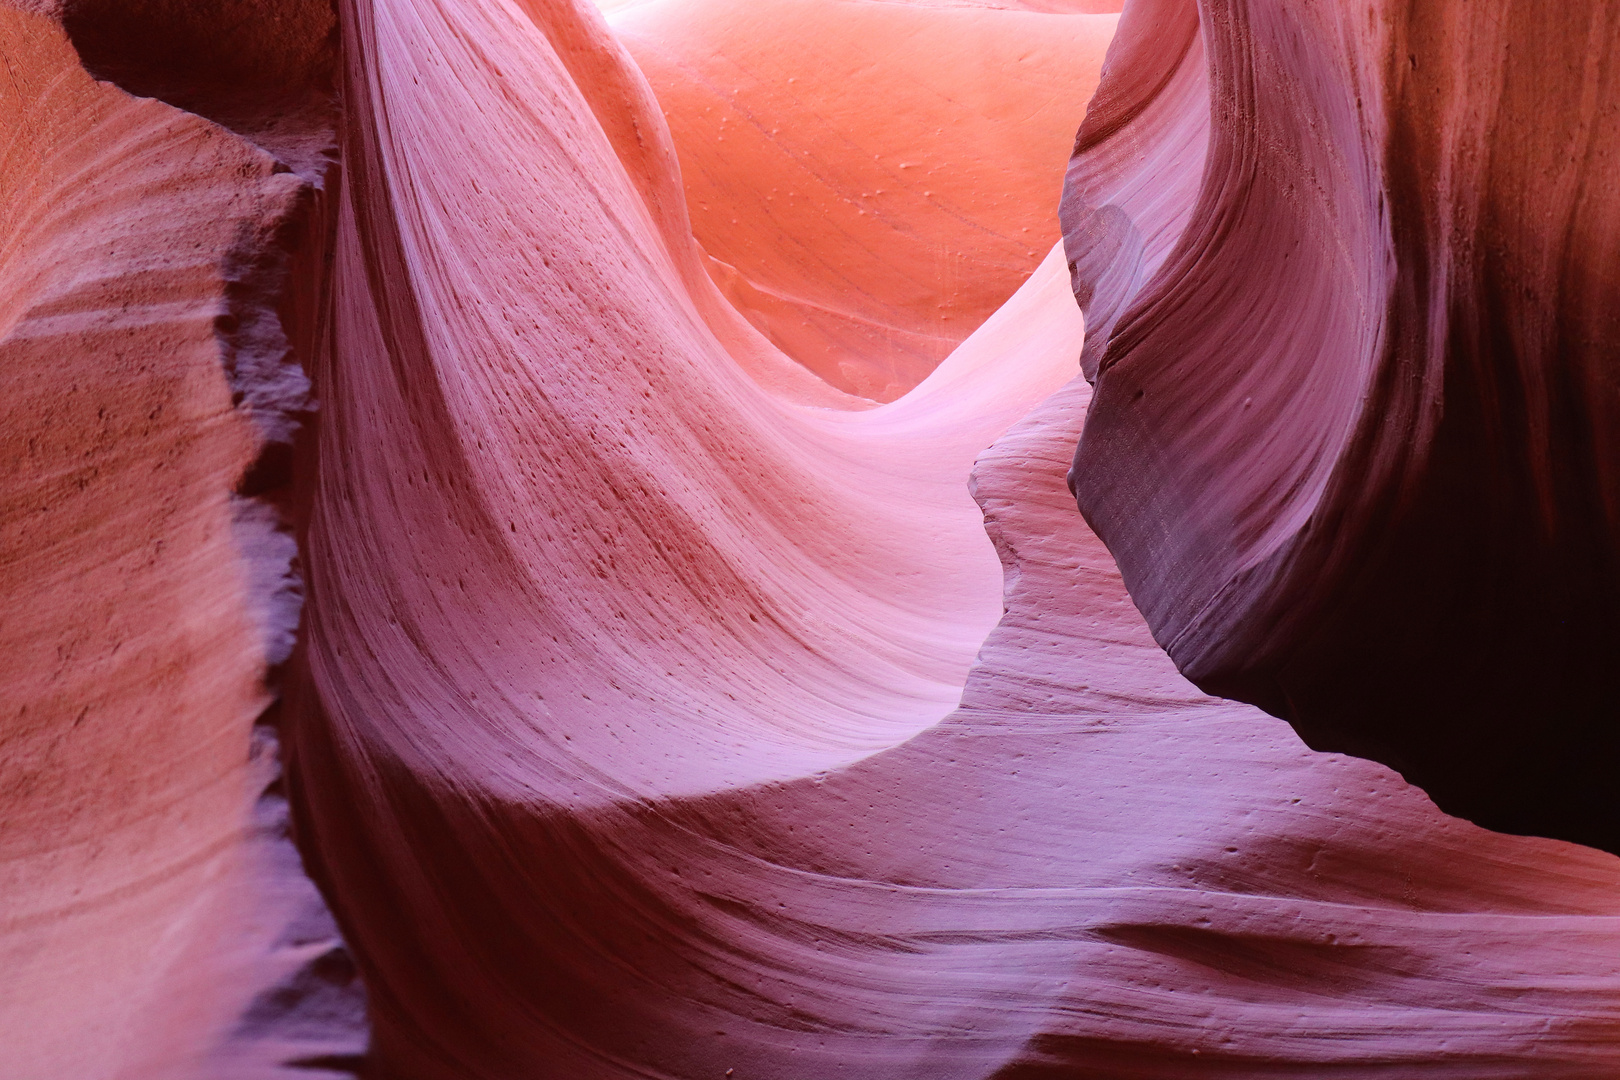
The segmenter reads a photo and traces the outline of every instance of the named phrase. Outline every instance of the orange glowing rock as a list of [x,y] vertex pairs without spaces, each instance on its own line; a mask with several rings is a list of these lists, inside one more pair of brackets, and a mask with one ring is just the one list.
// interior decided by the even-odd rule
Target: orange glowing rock
[[679,152],[694,232],[726,297],[786,353],[843,390],[888,402],[908,390],[1012,294],[1059,238],[1053,208],[1077,121],[1093,91],[1116,15],[851,0],[654,0],[614,10],[611,23],[656,92]]

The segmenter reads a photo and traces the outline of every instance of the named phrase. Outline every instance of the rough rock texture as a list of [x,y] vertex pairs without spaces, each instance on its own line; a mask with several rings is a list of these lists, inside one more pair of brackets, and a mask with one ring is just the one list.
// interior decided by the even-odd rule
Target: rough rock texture
[[[721,302],[686,225],[673,149],[648,88],[595,11],[549,0],[503,6],[462,0],[346,0],[346,170],[335,245],[333,335],[313,376],[324,407],[317,489],[307,542],[309,601],[292,740],[294,793],[306,855],[342,922],[371,991],[375,1072],[384,1077],[1062,1077],[1611,1077],[1620,1063],[1620,860],[1563,842],[1500,836],[1450,818],[1382,765],[1307,751],[1280,719],[1196,691],[1152,640],[1102,545],[1074,514],[1062,478],[1090,393],[1074,375],[1080,326],[1056,251],[1019,292],[909,395],[866,410],[818,385]],[[1188,190],[1136,187],[1142,263],[1164,259]],[[1181,72],[1202,55],[1184,34],[1150,85],[1197,99]],[[1179,156],[1197,157],[1205,128],[1155,113]],[[977,454],[972,483],[1006,580],[962,486]]]
[[1178,667],[1200,686],[1286,716],[1310,744],[1392,764],[1446,809],[1500,830],[1561,837],[1620,851],[1620,664],[1620,478],[1620,206],[1613,182],[1620,146],[1620,13],[1598,0],[1549,7],[1525,2],[1297,4],[1271,0],[1145,0],[1128,8],[1070,169],[1064,213],[1075,287],[1093,331],[1086,353],[1098,394],[1070,478],[1082,509],[1118,560],[1133,598]]
[[289,281],[306,281],[317,176],[299,176],[262,148],[201,117],[92,79],[53,12],[0,6],[0,382],[0,808],[0,1074],[10,1078],[271,1076],[281,1062],[357,1045],[353,1003],[344,1037],[284,1022],[296,1013],[309,1020],[306,964],[336,946],[335,930],[285,836],[286,804],[275,791],[274,737],[254,723],[271,703],[270,672],[291,650],[298,609],[294,542],[272,505],[307,396],[278,305],[298,305]]

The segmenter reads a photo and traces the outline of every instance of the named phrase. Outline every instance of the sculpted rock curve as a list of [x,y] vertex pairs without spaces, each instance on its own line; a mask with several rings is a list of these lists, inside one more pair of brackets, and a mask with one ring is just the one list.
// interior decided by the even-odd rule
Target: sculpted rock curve
[[[1090,395],[1074,374],[1081,328],[1057,254],[913,392],[875,409],[817,386],[722,304],[684,225],[674,156],[645,85],[596,12],[576,5],[348,2],[348,159],[337,245],[334,347],[315,374],[327,411],[309,548],[311,600],[292,766],[306,853],[354,946],[373,997],[375,1069],[392,1078],[506,1077],[544,1069],[585,1075],[938,1077],[1189,1076],[1595,1076],[1614,1067],[1617,860],[1570,844],[1494,835],[1449,817],[1380,765],[1307,751],[1280,720],[1200,692],[1177,673],[1132,607],[1106,550],[1073,513],[1061,477]],[[1160,259],[1181,201],[1139,243]],[[1166,121],[1193,148],[1200,129]]]
[[1620,809],[1610,777],[1620,759],[1620,695],[1616,459],[1620,209],[1608,179],[1620,144],[1612,103],[1620,86],[1620,22],[1604,3],[1565,5],[1553,16],[1528,3],[1305,5],[1253,0],[1145,0],[1129,7],[1068,173],[1064,220],[1076,291],[1095,332],[1086,350],[1099,395],[1076,455],[1071,480],[1081,508],[1118,560],[1134,599],[1178,667],[1202,687],[1287,717],[1311,745],[1386,761],[1452,812],[1505,831],[1557,836],[1620,851]]

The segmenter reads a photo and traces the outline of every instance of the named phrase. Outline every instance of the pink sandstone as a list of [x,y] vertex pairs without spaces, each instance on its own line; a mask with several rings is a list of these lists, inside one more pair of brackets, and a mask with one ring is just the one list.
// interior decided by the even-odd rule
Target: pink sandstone
[[[1385,764],[1307,748],[1285,720],[1195,686],[1275,703],[1198,665],[1251,644],[1295,649],[1294,622],[1192,622],[1201,653],[1165,630],[1253,544],[1295,544],[1320,492],[1289,469],[1341,474],[1380,283],[1405,281],[1366,132],[1401,115],[1369,60],[1405,32],[1334,6],[1134,0],[1120,17],[1068,0],[638,0],[339,0],[335,24],[316,0],[87,0],[0,10],[9,136],[0,241],[6,395],[0,785],[0,1075],[34,1078],[618,1078],[826,1080],[1282,1077],[1600,1080],[1620,1069],[1620,859],[1564,840],[1502,835],[1448,815]],[[1605,22],[1581,5],[1556,22],[1568,63],[1507,99],[1526,107],[1567,71],[1600,88]],[[278,730],[302,863],[332,912],[293,865],[270,748]],[[1434,143],[1416,133],[1398,191],[1433,191]],[[1476,131],[1469,95],[1445,80],[1436,131]],[[1419,445],[1399,408],[1362,425],[1378,441]],[[1302,587],[1284,574],[1227,593],[1272,604]],[[1410,30],[1419,66],[1465,23]],[[790,210],[770,196],[810,171],[821,185]],[[1058,173],[1095,85],[1066,181],[1059,242]],[[1569,105],[1598,128],[1598,91]],[[1476,27],[1467,48],[1506,47]]]
[[[838,412],[756,351],[739,366],[724,341],[747,339],[713,294],[679,214],[679,190],[654,99],[595,12],[552,5],[512,11],[422,2],[346,8],[350,155],[337,248],[335,347],[315,377],[327,410],[310,546],[308,680],[299,700],[294,764],[307,848],[372,987],[375,1061],[390,1076],[852,1076],[1222,1075],[1469,1076],[1598,1076],[1614,1069],[1617,862],[1571,844],[1496,836],[1450,818],[1380,765],[1306,751],[1280,720],[1197,693],[1154,645],[1099,544],[1064,506],[1061,476],[1088,394],[1071,380],[1080,333],[1052,262],[914,391],[882,409]],[[986,642],[1002,589],[961,489],[975,452],[1001,435],[972,480],[1006,570],[1006,614]],[[630,104],[629,122],[602,130],[603,101]]]

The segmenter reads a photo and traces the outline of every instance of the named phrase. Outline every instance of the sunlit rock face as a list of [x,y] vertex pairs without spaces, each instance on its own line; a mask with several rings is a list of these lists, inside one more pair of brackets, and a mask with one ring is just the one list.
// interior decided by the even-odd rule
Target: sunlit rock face
[[933,4],[856,0],[647,0],[614,8],[612,25],[658,96],[678,152],[695,237],[704,249],[711,274],[733,305],[781,349],[840,389],[888,402],[913,387],[1014,292],[1059,238],[1054,206],[1078,118],[1084,114],[1116,16],[1118,4]]
[[1081,509],[1109,546],[1156,638],[1193,682],[1288,718],[1308,743],[1392,764],[1449,810],[1491,827],[1619,848],[1620,572],[1616,558],[1620,413],[1620,208],[1611,179],[1620,142],[1613,105],[1620,83],[1620,25],[1609,5],[1367,3],[1332,5],[1176,0],[1131,7],[1070,168],[1064,216],[1076,288],[1093,330],[1086,349],[1098,396],[1071,473]]
[[[151,3],[1,13],[23,135],[9,154],[0,268],[20,313],[0,325],[10,396],[7,545],[4,712],[6,910],[0,1075],[25,1077],[720,1078],[775,1080],[1056,1080],[1069,1077],[1608,1078],[1620,1068],[1620,860],[1567,842],[1500,835],[1449,816],[1384,765],[1306,748],[1282,719],[1203,692],[1177,670],[1064,484],[1076,441],[1106,419],[1113,353],[1196,217],[1221,129],[1213,45],[1193,7],[1138,1],[1118,19],[1093,4],[661,0],[594,7],[571,0],[342,0],[326,24],[319,5]],[[258,739],[278,726],[305,880],[293,865],[253,723],[280,690]],[[96,427],[143,395],[169,394],[135,428]],[[1058,183],[1094,86],[1060,224]],[[106,445],[125,471],[103,484],[84,454]],[[1298,77],[1319,93],[1349,76],[1330,65]]]

